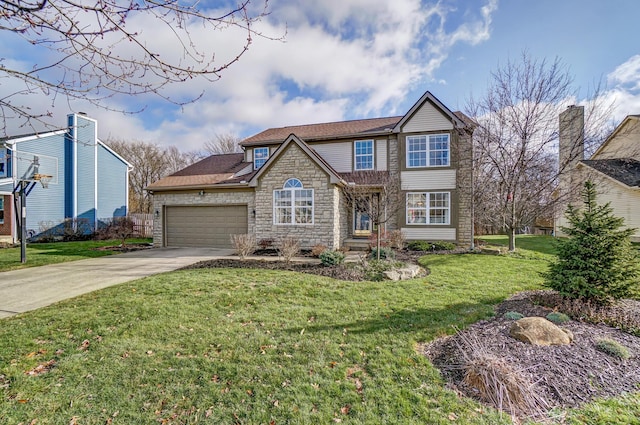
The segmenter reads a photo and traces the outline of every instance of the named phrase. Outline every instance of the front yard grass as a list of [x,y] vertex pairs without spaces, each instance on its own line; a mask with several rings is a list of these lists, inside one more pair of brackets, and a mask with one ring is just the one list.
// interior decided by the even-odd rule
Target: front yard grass
[[[415,346],[492,315],[493,305],[516,291],[539,288],[546,260],[502,256],[465,255],[429,256],[420,260],[433,272],[425,278],[401,282],[348,282],[293,272],[240,269],[201,269],[172,272],[113,287],[4,320],[0,329],[0,423],[75,424],[334,424],[510,424],[510,418],[447,389],[438,372]],[[635,395],[585,409],[579,414],[589,423],[602,423],[639,414]]]
[[[83,259],[92,258],[115,254],[117,251],[101,250],[96,250],[96,248],[115,245],[119,245],[122,242],[118,240],[107,240],[105,241],[82,241],[66,242],[44,243],[31,243],[27,244],[26,255],[27,261],[24,265],[20,261],[20,247],[4,248],[0,249],[0,272],[18,269],[59,263]],[[151,239],[127,239],[127,243],[150,243]]]

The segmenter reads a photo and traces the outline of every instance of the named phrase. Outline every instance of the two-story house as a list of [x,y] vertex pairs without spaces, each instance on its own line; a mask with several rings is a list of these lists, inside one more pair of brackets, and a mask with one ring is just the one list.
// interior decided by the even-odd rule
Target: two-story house
[[[128,201],[128,176],[131,165],[98,139],[98,121],[81,114],[70,114],[64,127],[57,130],[0,139],[0,242],[14,243],[20,238],[19,225],[22,214],[26,211],[25,230],[29,238],[44,235],[60,235],[64,230],[65,223],[77,227],[81,222],[83,232],[92,232],[98,229],[100,220],[127,215]],[[25,206],[20,205],[20,185],[25,183]]]
[[[365,183],[359,176],[380,173],[399,180],[402,193],[402,205],[386,223],[387,230],[400,229],[408,240],[444,240],[466,245],[471,243],[472,129],[468,119],[459,112],[453,113],[428,91],[404,116],[271,128],[241,141],[243,153],[211,156],[148,186],[154,197],[154,245],[159,246],[197,246],[230,247],[230,234],[252,233],[258,241],[265,239],[275,240],[285,236],[298,238],[303,249],[319,244],[337,249],[353,238],[365,238],[373,231],[372,220],[368,219],[366,209],[346,200],[344,188]],[[381,190],[373,185],[371,191]]]

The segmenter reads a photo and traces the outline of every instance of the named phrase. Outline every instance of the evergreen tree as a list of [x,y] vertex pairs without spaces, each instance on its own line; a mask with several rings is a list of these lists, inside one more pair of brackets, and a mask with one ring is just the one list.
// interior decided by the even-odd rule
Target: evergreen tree
[[579,209],[570,204],[565,214],[570,225],[560,228],[569,238],[558,240],[557,245],[558,260],[551,264],[549,272],[545,274],[546,285],[565,296],[583,299],[603,305],[610,304],[615,300],[630,296],[637,287],[640,274],[638,250],[631,245],[630,236],[634,233],[634,229],[623,229],[624,219],[615,216],[609,204],[597,205],[595,185],[587,180],[582,191],[583,208]]

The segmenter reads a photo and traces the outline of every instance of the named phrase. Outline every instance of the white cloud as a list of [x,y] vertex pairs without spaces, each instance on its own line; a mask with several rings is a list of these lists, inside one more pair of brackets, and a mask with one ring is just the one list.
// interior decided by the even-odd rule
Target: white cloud
[[[71,105],[77,110],[85,110],[100,120],[101,138],[116,134],[122,138],[155,141],[162,144],[174,144],[185,150],[198,148],[216,133],[234,132],[243,136],[268,127],[405,113],[399,107],[410,90],[422,83],[432,81],[434,73],[448,57],[453,46],[460,43],[475,45],[489,39],[492,15],[497,8],[497,0],[490,0],[484,5],[473,5],[457,11],[448,0],[427,3],[417,0],[328,0],[320,2],[300,2],[296,0],[278,0],[271,4],[271,14],[255,25],[255,29],[276,38],[288,31],[284,42],[255,38],[248,52],[236,63],[222,73],[222,78],[215,82],[197,79],[169,87],[163,94],[188,99],[205,93],[198,102],[174,109],[159,104],[148,96],[136,97],[135,104],[149,104],[144,114],[127,116]],[[194,40],[207,46],[221,63],[236,55],[246,35],[237,29],[208,30],[195,27],[191,34]],[[139,16],[130,21],[163,57],[177,59],[185,52],[152,16]],[[111,107],[126,106],[130,100],[119,98],[110,101]],[[119,52],[129,54],[130,46],[122,45]]]

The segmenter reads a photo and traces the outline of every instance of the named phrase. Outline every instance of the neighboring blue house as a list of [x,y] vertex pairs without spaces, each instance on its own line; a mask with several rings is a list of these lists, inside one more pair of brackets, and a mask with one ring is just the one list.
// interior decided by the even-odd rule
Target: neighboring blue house
[[97,230],[100,220],[128,215],[128,174],[132,166],[97,138],[97,121],[82,114],[72,114],[68,116],[67,128],[55,131],[0,139],[0,242],[14,242],[19,239],[16,212],[21,211],[17,189],[22,179],[32,179],[35,173],[51,176],[47,189],[40,184],[33,184],[26,200],[27,212],[26,226],[29,236],[38,235],[52,228],[61,228],[65,221],[74,225],[80,223],[88,230]]

